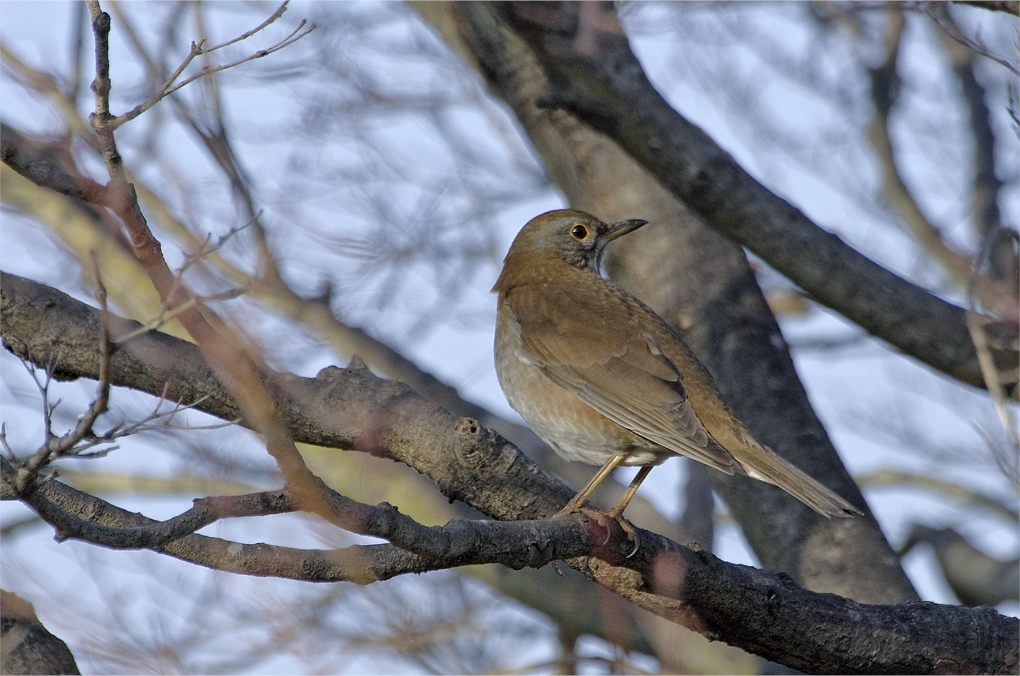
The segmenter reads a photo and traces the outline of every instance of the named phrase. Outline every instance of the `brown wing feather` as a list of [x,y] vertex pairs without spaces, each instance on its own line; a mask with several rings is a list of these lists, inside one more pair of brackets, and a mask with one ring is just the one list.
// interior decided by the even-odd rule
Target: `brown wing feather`
[[616,288],[606,284],[610,292],[596,295],[601,307],[589,307],[583,299],[562,289],[547,289],[544,293],[508,294],[507,299],[520,322],[522,343],[529,361],[540,367],[553,382],[573,393],[598,412],[631,431],[677,453],[685,455],[728,473],[733,473],[733,457],[711,438],[687,400],[687,391],[677,366],[662,353],[652,336],[635,332],[629,317],[648,311],[620,294]]

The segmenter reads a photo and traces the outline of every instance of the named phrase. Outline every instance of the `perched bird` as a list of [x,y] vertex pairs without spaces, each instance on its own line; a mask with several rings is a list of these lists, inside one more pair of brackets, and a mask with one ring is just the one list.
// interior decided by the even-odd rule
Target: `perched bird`
[[646,305],[601,276],[600,264],[608,242],[642,227],[647,221],[630,220],[608,224],[577,210],[556,210],[541,215],[528,222],[513,241],[493,291],[498,292],[495,361],[498,378],[507,400],[535,432],[562,457],[603,467],[557,516],[582,511],[588,495],[617,465],[642,466],[629,488],[607,515],[624,523],[621,514],[652,467],[679,453],[730,475],[736,472],[776,485],[826,517],[860,514],[855,507],[754,439],[725,402],[709,374],[675,331]]

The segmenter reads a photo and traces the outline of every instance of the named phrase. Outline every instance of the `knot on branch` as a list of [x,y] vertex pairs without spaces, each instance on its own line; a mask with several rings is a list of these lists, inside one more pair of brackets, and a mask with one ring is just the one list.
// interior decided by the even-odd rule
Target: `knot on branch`
[[[473,418],[464,417],[457,420],[454,428],[458,438],[454,451],[457,458],[464,463],[465,467],[475,468],[483,464],[497,462],[492,467],[495,472],[500,465],[507,469],[513,463],[520,452],[492,430],[483,426]],[[505,453],[504,463],[499,463],[496,458]]]
[[94,31],[109,33],[112,23],[110,15],[105,12],[101,12],[96,18],[93,24]]
[[481,435],[483,431],[482,427],[475,419],[465,417],[459,419],[456,424],[455,430],[458,434],[476,436]]

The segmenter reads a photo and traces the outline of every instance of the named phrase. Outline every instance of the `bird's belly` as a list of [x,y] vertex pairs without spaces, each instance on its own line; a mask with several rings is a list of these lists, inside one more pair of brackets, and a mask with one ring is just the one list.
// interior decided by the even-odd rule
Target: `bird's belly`
[[600,466],[615,454],[627,453],[622,465],[643,465],[658,464],[675,453],[630,431],[600,414],[569,391],[557,385],[544,375],[539,367],[523,362],[509,349],[501,349],[498,344],[495,352],[497,376],[508,402],[522,417],[532,430],[558,454],[566,459]]

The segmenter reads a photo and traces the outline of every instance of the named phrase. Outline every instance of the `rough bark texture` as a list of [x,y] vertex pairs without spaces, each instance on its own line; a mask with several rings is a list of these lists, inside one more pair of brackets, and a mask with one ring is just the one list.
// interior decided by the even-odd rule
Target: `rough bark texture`
[[47,630],[38,619],[31,604],[14,594],[0,589],[0,674],[80,674],[75,661],[66,644]]
[[[436,3],[421,11],[461,53],[467,53],[495,93],[509,104],[544,160],[547,171],[575,207],[607,220],[642,218],[653,223],[611,247],[607,267],[613,277],[677,327],[714,376],[721,390],[755,435],[791,461],[865,510],[866,506],[810,406],[780,332],[741,249],[708,228],[610,140],[588,128],[567,111],[539,109],[534,103],[549,91],[538,60],[524,41],[516,37],[493,5],[466,3],[451,7]],[[710,472],[764,567],[787,572],[809,589],[838,593],[870,604],[918,598],[872,517],[827,521],[774,487],[741,477],[729,477]],[[594,6],[578,8],[603,30],[623,32],[610,8]]]

